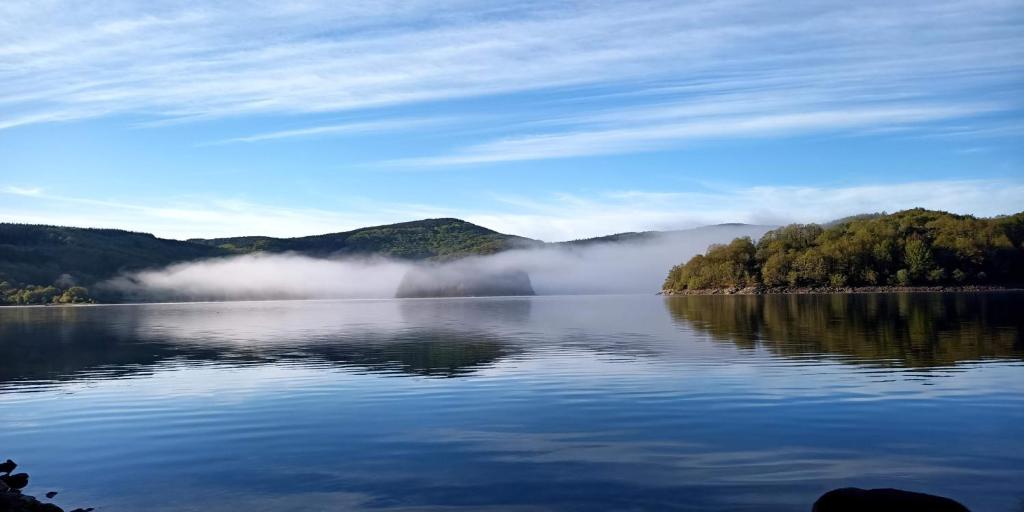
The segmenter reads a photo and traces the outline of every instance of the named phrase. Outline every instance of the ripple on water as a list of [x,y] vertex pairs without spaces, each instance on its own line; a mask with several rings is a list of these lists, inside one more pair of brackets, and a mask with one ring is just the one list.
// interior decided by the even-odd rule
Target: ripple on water
[[[1009,510],[1016,504],[1024,468],[1024,376],[1019,295],[990,294],[956,298],[875,296],[833,300],[732,298],[582,297],[432,301],[338,301],[77,308],[56,314],[52,308],[0,312],[0,343],[10,357],[0,360],[0,447],[66,496],[113,511],[143,509],[164,502],[166,510],[213,510],[227,500],[259,499],[269,509],[312,508],[338,502],[351,509],[516,507],[551,510],[803,510],[824,490],[840,486],[903,487],[953,496],[977,510]],[[168,480],[190,489],[187,500]]]

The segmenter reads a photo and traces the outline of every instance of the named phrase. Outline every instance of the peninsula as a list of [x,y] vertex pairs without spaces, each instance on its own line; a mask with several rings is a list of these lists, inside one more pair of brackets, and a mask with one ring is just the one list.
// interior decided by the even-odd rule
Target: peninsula
[[843,219],[826,225],[796,224],[769,231],[756,242],[749,238],[737,238],[727,244],[709,246],[708,251],[670,269],[663,286],[662,294],[749,294],[782,293],[975,290],[1013,288],[1024,284],[1024,212],[990,218],[979,218],[917,208],[890,214],[869,214]]

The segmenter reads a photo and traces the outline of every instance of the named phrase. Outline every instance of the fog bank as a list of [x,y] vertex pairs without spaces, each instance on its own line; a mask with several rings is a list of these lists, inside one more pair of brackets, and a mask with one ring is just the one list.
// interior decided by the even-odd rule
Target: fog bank
[[652,234],[626,241],[550,244],[541,248],[509,251],[487,256],[470,257],[447,263],[419,263],[376,257],[314,258],[296,254],[251,254],[172,265],[163,269],[149,270],[127,274],[101,284],[100,288],[113,291],[133,300],[233,300],[355,298],[393,298],[404,276],[414,268],[419,273],[433,273],[446,279],[522,271],[527,273],[537,295],[621,293],[657,293],[670,268],[705,250],[711,243],[725,243],[738,236],[760,237],[769,227],[742,225],[721,225],[682,231]]

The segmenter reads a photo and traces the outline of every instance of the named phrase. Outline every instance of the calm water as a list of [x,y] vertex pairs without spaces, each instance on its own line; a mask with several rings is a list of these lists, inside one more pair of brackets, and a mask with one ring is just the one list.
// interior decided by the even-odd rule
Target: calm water
[[842,486],[890,486],[954,496],[976,511],[1024,511],[1024,298],[1021,294],[765,297],[681,297],[630,296],[239,303],[0,309],[0,458],[12,457],[31,473],[36,494],[58,489],[58,504],[98,506],[101,511],[176,510],[516,510],[806,510],[823,491]]

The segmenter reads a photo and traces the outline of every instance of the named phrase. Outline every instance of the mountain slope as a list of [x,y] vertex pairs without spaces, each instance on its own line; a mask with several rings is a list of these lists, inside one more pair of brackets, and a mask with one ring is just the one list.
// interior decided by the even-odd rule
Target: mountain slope
[[13,285],[48,285],[59,280],[70,283],[87,284],[115,275],[120,272],[167,265],[176,262],[212,257],[228,254],[224,249],[175,240],[161,239],[150,234],[110,229],[99,229],[0,223],[0,282],[7,281]]
[[[712,242],[728,240],[736,236],[760,236],[768,227],[740,225],[721,225],[680,231],[625,233],[585,240],[550,244],[517,236],[504,234],[458,219],[442,218],[363,228],[345,232],[293,238],[257,236],[191,240],[185,241],[161,239],[149,234],[109,229],[91,229],[36,225],[0,224],[0,303],[23,304],[101,300],[105,302],[122,300],[110,291],[92,285],[128,272],[165,267],[175,263],[257,252],[280,253],[290,252],[315,257],[378,255],[408,260],[448,261],[471,255],[486,255],[519,248],[544,248],[543,254],[532,254],[533,260],[550,263],[549,256],[568,255],[571,272],[555,265],[547,281],[562,282],[575,277],[587,286],[567,287],[580,292],[590,290],[596,283],[628,281],[645,290],[655,286],[647,282],[651,270],[676,263],[672,260],[692,244],[694,252]],[[89,289],[70,290],[75,284]],[[534,269],[543,277],[545,271]]]
[[517,236],[503,234],[462,220],[451,218],[439,218],[363,228],[345,232],[293,238],[278,238],[257,236],[208,239],[192,239],[188,241],[237,253],[264,252],[296,252],[312,256],[375,254],[404,259],[426,259],[445,260],[470,255],[485,255],[515,248],[523,248],[541,245],[541,242]]
[[513,248],[537,246],[542,242],[501,233],[457,219],[445,218],[424,220],[364,228],[346,232],[294,238],[278,238],[259,236],[181,241],[158,238],[150,234],[120,230],[0,223],[0,283],[8,282],[8,289],[32,286],[44,287],[53,284],[63,288],[76,284],[87,286],[125,272],[214,257],[255,252],[294,252],[317,257],[341,255],[382,255],[396,258],[418,260],[424,259],[445,260],[464,256],[489,254]]

